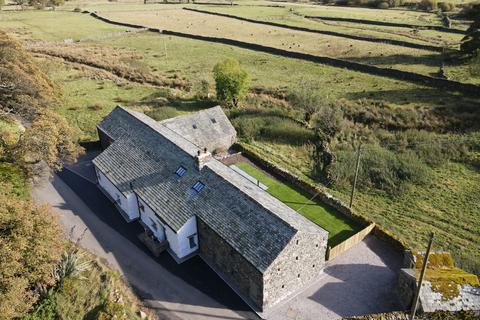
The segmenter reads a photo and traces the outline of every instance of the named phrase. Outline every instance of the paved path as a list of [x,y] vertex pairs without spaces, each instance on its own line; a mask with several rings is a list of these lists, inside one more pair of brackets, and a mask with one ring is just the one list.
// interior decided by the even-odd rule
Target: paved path
[[[257,317],[223,281],[198,257],[192,259],[180,265],[176,264],[168,254],[162,254],[160,258],[153,258],[136,237],[143,230],[137,223],[127,224],[116,211],[115,207],[111,204],[92,182],[96,178],[89,161],[91,155],[70,169],[75,171],[66,170],[54,176],[53,180],[36,187],[34,191],[34,199],[40,203],[50,203],[55,209],[66,232],[74,228],[74,238],[84,234],[80,244],[103,259],[112,267],[117,269],[135,289],[140,298],[148,305],[156,309],[161,319],[257,319]],[[399,309],[393,291],[400,262],[400,255],[372,236],[367,239],[336,259],[326,267],[324,274],[319,280],[298,296],[271,311],[268,316],[268,320],[299,319],[331,320],[347,316],[368,314]]]

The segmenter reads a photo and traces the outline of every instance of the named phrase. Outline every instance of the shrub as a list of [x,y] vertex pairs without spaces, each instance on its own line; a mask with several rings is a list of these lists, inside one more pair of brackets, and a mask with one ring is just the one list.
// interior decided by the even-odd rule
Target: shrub
[[382,9],[388,9],[390,7],[388,3],[386,2],[379,2],[377,6],[377,8]]
[[97,110],[101,110],[103,108],[103,104],[102,103],[97,101],[97,103],[96,101],[93,105],[89,106],[89,109],[99,111]]
[[[427,181],[429,174],[428,168],[414,152],[409,151],[401,153],[393,152],[376,145],[363,146],[358,178],[358,184],[359,188],[371,188],[384,191],[388,194],[394,196],[399,194],[403,191],[411,184],[421,184]],[[351,150],[341,150],[337,152],[337,161],[331,167],[332,177],[337,184],[350,185],[353,179],[353,172],[355,165],[356,153]]]
[[317,87],[313,85],[311,80],[303,79],[299,84],[297,88],[290,93],[288,99],[295,109],[301,110],[304,114],[304,118],[305,122],[309,123],[312,115],[316,113],[325,102],[322,96],[321,96]]
[[313,115],[314,129],[319,130],[331,138],[335,137],[342,129],[344,125],[343,111],[339,108],[334,105],[325,105],[320,107],[318,111]]
[[439,166],[450,160],[463,160],[471,146],[472,142],[467,138],[461,138],[461,136],[446,137],[435,133],[421,130],[405,130],[407,131],[397,133],[393,135],[385,135],[382,139],[381,143],[393,151],[398,152],[403,152],[412,151],[429,166]]
[[53,320],[57,319],[56,304],[55,296],[52,290],[49,290],[46,296],[35,307],[32,313],[26,317],[21,320]]
[[454,10],[456,5],[450,2],[440,2],[438,3],[438,7],[441,11],[445,12],[449,12]]
[[438,8],[437,0],[421,0],[418,5],[420,10],[430,11],[437,10]]
[[157,121],[159,121],[178,116],[178,112],[175,108],[167,106],[165,107],[159,107],[154,109],[150,111],[145,112],[148,116],[156,120]]
[[239,101],[245,97],[248,91],[250,79],[248,73],[240,67],[238,60],[232,59],[226,59],[219,62],[215,65],[213,70],[216,87],[217,98],[234,106],[237,106]]
[[476,1],[476,2],[467,3],[463,8],[459,14],[462,18],[467,19],[474,20],[475,18],[480,16],[480,1]]
[[306,128],[290,119],[274,116],[249,116],[238,116],[233,119],[232,122],[241,138],[247,141],[256,140],[263,140],[298,145],[302,145],[309,142],[313,139],[313,131]]
[[204,79],[201,80],[201,81],[197,83],[195,88],[196,94],[197,97],[201,99],[205,99],[209,97],[210,85],[208,81]]
[[480,52],[477,52],[472,58],[469,62],[469,71],[471,75],[476,77],[480,77]]

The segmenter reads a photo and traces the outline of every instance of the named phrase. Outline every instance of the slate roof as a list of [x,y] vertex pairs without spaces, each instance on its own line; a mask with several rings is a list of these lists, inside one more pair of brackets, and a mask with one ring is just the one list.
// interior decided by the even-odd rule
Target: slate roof
[[[272,263],[297,232],[321,234],[327,236],[327,232],[297,213],[227,166],[213,158],[199,171],[194,163],[198,147],[162,124],[141,113],[117,107],[97,126],[115,140],[108,148],[92,161],[123,193],[134,192],[151,207],[170,228],[177,232],[190,217],[196,215],[208,225],[262,273]],[[199,180],[206,186],[196,195],[192,194],[191,187]],[[185,176],[179,177],[174,173],[180,165],[187,169]]]
[[223,149],[227,150],[236,140],[236,131],[228,119],[220,106],[214,107],[187,115],[172,118],[161,121],[162,124],[174,131],[189,141],[202,148],[206,148],[211,152],[217,149]]

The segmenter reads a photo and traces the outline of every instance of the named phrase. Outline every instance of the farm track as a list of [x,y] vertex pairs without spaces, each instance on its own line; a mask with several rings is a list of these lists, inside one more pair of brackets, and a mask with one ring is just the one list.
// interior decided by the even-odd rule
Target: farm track
[[410,48],[435,52],[443,52],[443,47],[419,44],[398,40],[383,38],[378,38],[359,36],[332,31],[318,30],[304,27],[292,26],[274,22],[257,20],[255,19],[246,18],[228,14],[214,12],[203,10],[183,7],[183,10],[229,18],[247,22],[266,25],[298,31],[313,33],[356,40],[377,43],[387,44]]
[[396,27],[414,29],[420,29],[433,30],[448,33],[458,34],[465,35],[466,33],[465,31],[458,29],[453,29],[442,26],[422,25],[408,24],[378,21],[362,19],[346,18],[332,17],[318,16],[314,16],[306,15],[302,17],[309,19],[330,21],[339,22],[345,22],[363,24],[379,26]]
[[154,28],[118,21],[108,19],[96,13],[90,13],[91,16],[107,23],[136,29],[147,28],[151,32],[197,40],[228,45],[270,54],[328,65],[333,67],[349,69],[350,70],[393,79],[397,80],[410,82],[431,87],[438,88],[453,92],[459,92],[476,97],[480,97],[480,86],[439,78],[429,76],[401,70],[382,68],[370,65],[339,59],[286,50],[227,38],[211,37]]

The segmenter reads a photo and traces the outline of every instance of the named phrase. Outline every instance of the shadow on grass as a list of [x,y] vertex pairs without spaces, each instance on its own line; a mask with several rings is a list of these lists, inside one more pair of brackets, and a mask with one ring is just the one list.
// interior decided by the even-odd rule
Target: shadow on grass
[[360,229],[359,227],[358,229],[352,230],[343,230],[332,237],[328,239],[328,245],[332,247],[334,247],[342,242],[346,240],[350,237],[356,234]]
[[430,54],[419,56],[400,54],[395,54],[386,56],[384,55],[364,56],[360,57],[349,57],[348,60],[359,63],[377,65],[421,65],[433,67],[440,67],[442,62],[442,57],[438,54]]

